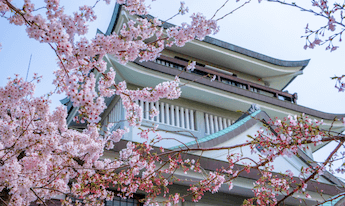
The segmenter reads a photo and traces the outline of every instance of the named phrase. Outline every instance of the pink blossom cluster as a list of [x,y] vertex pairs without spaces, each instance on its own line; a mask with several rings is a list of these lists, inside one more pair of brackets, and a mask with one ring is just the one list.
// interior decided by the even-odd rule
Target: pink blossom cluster
[[[131,126],[136,125],[140,125],[142,118],[142,110],[139,106],[135,101],[138,100],[152,102],[156,102],[160,99],[164,98],[171,99],[177,99],[181,95],[181,91],[179,86],[181,82],[177,76],[174,81],[164,82],[157,85],[154,89],[150,88],[145,88],[141,90],[128,90],[124,81],[117,87],[116,94],[120,94],[122,99],[123,105],[126,110],[126,119]],[[153,111],[155,115],[158,114],[157,111]]]
[[[322,137],[326,135],[320,130],[320,126],[324,123],[320,120],[312,119],[304,114],[300,116],[295,115],[294,117],[290,115],[282,121],[276,118],[276,120],[269,123],[275,126],[275,134],[267,130],[261,130],[256,136],[259,145],[264,148],[261,153],[275,158],[278,153],[282,152],[282,156],[283,155],[290,157],[297,154],[299,148],[303,149],[307,149],[309,147],[303,143],[308,142],[311,144],[317,145],[322,143]],[[253,145],[251,145],[253,151],[257,148]]]
[[190,62],[186,68],[187,71],[194,71],[196,65],[196,61],[192,61],[191,64]]
[[[345,90],[345,83],[343,81],[343,77],[344,79],[345,75],[343,75],[339,77],[336,76],[332,78],[332,79],[336,80],[335,87],[339,92],[344,92]],[[344,119],[342,121],[344,124]]]
[[189,12],[189,8],[185,6],[185,2],[181,1],[183,2],[180,2],[180,7],[179,12],[182,16],[183,15]]
[[[196,172],[202,172],[198,163],[194,160],[187,159],[183,161],[179,153],[170,156],[168,161],[163,160],[159,155],[152,153],[153,148],[147,144],[136,144],[128,142],[126,147],[120,151],[120,155],[118,159],[114,161],[106,159],[103,161],[95,161],[94,167],[102,171],[102,175],[101,175],[93,170],[83,170],[76,177],[77,183],[72,185],[72,192],[78,196],[76,197],[84,197],[84,203],[95,203],[95,199],[104,199],[113,197],[113,193],[107,190],[108,185],[110,184],[118,189],[124,197],[130,197],[139,190],[146,192],[148,196],[144,205],[150,205],[153,203],[156,196],[162,193],[161,188],[162,186],[164,193],[164,197],[169,191],[167,187],[172,183],[164,176],[171,173],[172,170],[189,168]],[[205,188],[202,192],[213,190],[215,193],[224,180],[224,177],[220,174],[211,172],[207,181],[201,181],[200,186]],[[183,197],[179,192],[174,195],[169,195],[169,198],[165,201],[165,205],[177,204],[181,199],[183,202]],[[156,165],[159,161],[163,165],[168,164],[171,169],[158,171]],[[122,167],[127,169],[117,170]],[[65,205],[69,205],[67,201]]]
[[[271,173],[267,172],[264,172],[264,176],[258,180],[254,183],[254,187],[253,191],[256,198],[256,203],[259,205],[276,205],[277,201],[276,196],[277,195],[274,191],[274,189],[266,185],[266,181],[264,181],[268,178],[270,178]],[[246,205],[249,203],[253,203],[254,198],[250,199],[249,199],[247,204],[243,204]],[[275,184],[275,182],[273,179],[273,184]]]
[[[1,131],[0,150],[1,162],[0,173],[1,191],[5,188],[10,188],[11,197],[8,205],[28,205],[37,199],[35,192],[38,196],[48,199],[57,195],[61,192],[69,192],[69,181],[79,173],[71,168],[78,168],[80,164],[87,165],[98,159],[102,153],[103,142],[99,138],[94,126],[89,124],[89,130],[82,133],[72,130],[68,130],[66,124],[66,109],[62,107],[58,107],[53,113],[49,113],[49,99],[42,97],[32,97],[35,87],[33,83],[23,81],[23,79],[16,78],[9,81],[4,88],[0,87],[0,100],[1,104],[0,111],[1,116],[0,123]],[[51,190],[44,189],[49,187]]]
[[149,112],[150,115],[149,115],[151,119],[152,119],[157,116],[159,115],[159,111],[155,108],[157,107],[152,107],[150,111]]
[[[334,3],[332,6],[327,0],[312,0],[312,6],[318,9],[307,9],[297,5],[296,3],[287,4],[296,7],[327,19],[328,21],[326,25],[322,26],[318,29],[309,29],[308,23],[305,30],[306,34],[307,35],[303,36],[306,40],[306,45],[305,43],[304,49],[310,48],[313,49],[317,45],[322,45],[328,42],[328,47],[327,45],[326,50],[334,51],[340,47],[333,45],[333,41],[335,38],[339,38],[339,41],[342,41],[342,34],[344,30],[343,27],[340,31],[336,31],[337,25],[344,27],[341,19],[343,18],[344,4]],[[327,38],[324,38],[326,32],[332,32]],[[310,36],[314,36],[314,41],[310,41]],[[278,2],[282,3],[282,1],[278,0]]]
[[192,198],[193,202],[198,202],[203,196],[205,192],[208,192],[215,193],[219,191],[220,187],[224,184],[226,180],[225,175],[222,174],[217,172],[209,172],[209,173],[205,179],[198,182],[198,184],[195,184],[190,187],[189,190],[192,194],[193,195]]
[[125,5],[125,9],[130,12],[130,14],[134,15],[135,14],[140,15],[144,15],[148,14],[148,11],[146,6],[145,5],[145,0],[117,0],[117,3]]
[[207,20],[206,17],[199,13],[191,15],[192,21],[191,25],[189,25],[185,23],[182,24],[182,27],[177,27],[169,28],[167,32],[168,37],[174,39],[172,42],[178,46],[181,47],[185,45],[185,43],[186,43],[194,39],[202,40],[208,35],[217,33],[219,29],[215,20]]
[[[114,148],[114,143],[116,143],[120,141],[124,134],[128,133],[129,131],[129,129],[125,127],[124,129],[118,129],[115,131],[110,131],[112,132],[106,131],[104,136],[104,140],[106,143],[106,149],[109,150]],[[109,124],[110,127],[109,130],[111,127]]]

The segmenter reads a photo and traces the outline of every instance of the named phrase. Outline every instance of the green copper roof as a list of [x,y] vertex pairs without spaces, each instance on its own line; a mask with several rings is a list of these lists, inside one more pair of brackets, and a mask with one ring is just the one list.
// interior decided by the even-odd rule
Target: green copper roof
[[[199,139],[198,138],[198,143],[202,143],[217,138],[230,132],[234,130],[244,124],[259,113],[262,111],[260,110],[258,110],[244,118],[232,125],[222,130],[212,134]],[[182,144],[177,146],[169,148],[169,149],[173,150],[175,149],[184,147],[184,145]],[[185,143],[185,145],[190,146],[196,144],[196,141],[190,141],[192,142]]]
[[333,206],[339,201],[343,198],[345,197],[343,196],[345,193],[337,195],[340,196],[338,198],[334,199],[331,201],[321,204],[320,206]]

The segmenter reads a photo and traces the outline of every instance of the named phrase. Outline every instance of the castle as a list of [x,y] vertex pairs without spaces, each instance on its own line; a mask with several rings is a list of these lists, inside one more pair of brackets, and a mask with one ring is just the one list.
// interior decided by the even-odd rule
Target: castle
[[[141,128],[145,129],[157,124],[163,138],[167,137],[172,139],[163,140],[156,146],[172,150],[182,148],[186,146],[190,148],[203,147],[220,147],[243,143],[250,139],[246,135],[253,135],[264,126],[261,120],[267,121],[271,118],[281,118],[291,115],[299,115],[303,113],[317,119],[323,119],[325,128],[329,128],[334,118],[345,116],[322,112],[313,109],[298,105],[298,94],[290,94],[284,90],[305,68],[310,60],[296,61],[286,61],[263,55],[207,36],[203,41],[194,40],[183,47],[171,47],[164,50],[159,58],[152,62],[130,62],[125,65],[120,64],[113,56],[109,55],[104,58],[109,67],[115,68],[116,74],[116,82],[126,81],[129,89],[152,87],[163,81],[173,80],[176,75],[180,77],[183,84],[181,98],[174,100],[164,100],[157,102],[136,101],[143,109],[143,120]],[[253,182],[259,178],[258,172],[243,173],[233,182],[234,187],[231,191],[224,185],[217,194],[206,194],[200,202],[194,203],[188,200],[180,205],[241,205],[244,199],[253,196]],[[310,181],[306,190],[311,195],[310,199],[301,196],[307,205],[314,205],[317,201],[321,202],[344,191],[344,183],[332,174],[326,172],[320,177],[319,183]],[[274,172],[278,174],[290,169],[294,174],[298,174],[302,167],[307,167],[313,163],[313,153],[325,145],[310,145],[308,149],[300,150],[298,156],[288,157],[278,157],[274,163]],[[129,125],[125,122],[119,120],[125,120],[125,111],[118,95],[106,100],[108,108],[102,115],[101,125],[117,122],[113,129],[122,128]],[[189,158],[197,158],[201,156],[201,165],[207,172],[226,165],[228,150],[220,151],[194,152],[187,153]],[[124,23],[134,18],[125,11],[121,6],[116,4],[112,19],[106,34],[118,33]],[[128,141],[141,142],[146,141],[137,135],[141,131],[137,128],[131,128],[114,150],[104,154],[111,157],[113,153],[121,149]],[[81,129],[85,126],[72,121],[78,108],[74,108],[68,100],[63,101],[69,111],[68,122],[70,128]],[[131,205],[140,204],[134,200],[116,200],[105,203],[110,206],[126,204]],[[181,179],[201,179],[197,174],[185,174],[180,171],[176,171],[176,175]],[[191,60],[197,62],[195,70],[191,72],[181,72]],[[188,187],[187,183],[175,184],[171,187],[170,192],[182,190]],[[295,196],[286,200],[286,205],[300,205],[299,199]],[[151,118],[148,113],[153,106],[160,111],[158,117]],[[230,152],[240,152],[247,156],[251,156],[249,148],[238,148]],[[334,123],[333,127],[334,131],[343,132],[344,126],[339,123]],[[210,81],[207,74],[216,75],[215,81]],[[168,28],[170,24],[166,23],[162,26]],[[244,114],[238,111],[249,111]],[[323,195],[318,194],[323,189]],[[175,142],[172,138],[180,140]],[[253,159],[257,158],[252,154]]]

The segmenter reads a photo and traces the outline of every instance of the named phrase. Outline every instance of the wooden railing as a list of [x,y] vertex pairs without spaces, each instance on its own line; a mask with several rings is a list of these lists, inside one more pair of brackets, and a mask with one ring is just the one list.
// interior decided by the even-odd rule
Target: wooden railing
[[[195,70],[190,72],[195,74],[205,76],[211,74],[208,76],[214,75],[218,76],[216,80],[223,83],[241,88],[247,90],[264,95],[280,99],[281,100],[288,101],[296,104],[297,99],[297,95],[293,95],[286,92],[284,92],[258,84],[238,78],[232,75],[213,70],[209,68],[197,65],[196,64]],[[188,65],[188,62],[178,59],[165,56],[161,56],[154,61],[161,65],[182,70]]]
[[121,98],[113,107],[107,116],[103,124],[106,125],[109,123],[113,123],[114,125],[114,129],[119,124],[122,119],[121,114],[122,107]]
[[227,118],[214,115],[206,113],[204,113],[205,130],[205,134],[207,134],[207,135],[215,133],[224,129],[230,126],[234,123],[234,120]]
[[[195,122],[195,114],[194,116],[195,111],[193,109],[189,109],[185,107],[173,105],[174,104],[170,104],[163,102],[148,102],[139,100],[135,102],[142,108],[143,114],[143,119],[146,120],[152,121],[161,124],[172,126],[193,131],[196,131]],[[154,107],[159,111],[159,115],[153,118],[150,117],[150,110]]]
[[[176,130],[194,132],[196,136],[202,137],[215,133],[224,129],[230,126],[234,123],[234,119],[231,117],[226,117],[197,110],[193,109],[183,106],[178,106],[170,103],[162,102],[150,102],[138,100],[135,102],[142,108],[143,116],[143,122],[149,123],[152,127],[153,122],[159,125],[164,125],[165,129],[169,128],[172,130]],[[120,99],[113,107],[106,117],[106,118],[103,124],[105,126],[109,123],[114,123],[114,126],[110,129],[117,129],[120,125],[123,106]],[[152,118],[150,116],[150,110],[154,107],[159,111],[159,115]]]

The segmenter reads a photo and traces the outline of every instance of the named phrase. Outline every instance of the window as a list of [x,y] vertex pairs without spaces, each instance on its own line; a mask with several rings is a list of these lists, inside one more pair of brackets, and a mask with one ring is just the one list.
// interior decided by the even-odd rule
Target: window
[[112,201],[106,201],[106,206],[143,206],[143,203],[140,203],[139,200],[145,197],[142,195],[134,195],[133,198],[130,198],[124,199],[120,197],[116,196],[114,198]]

